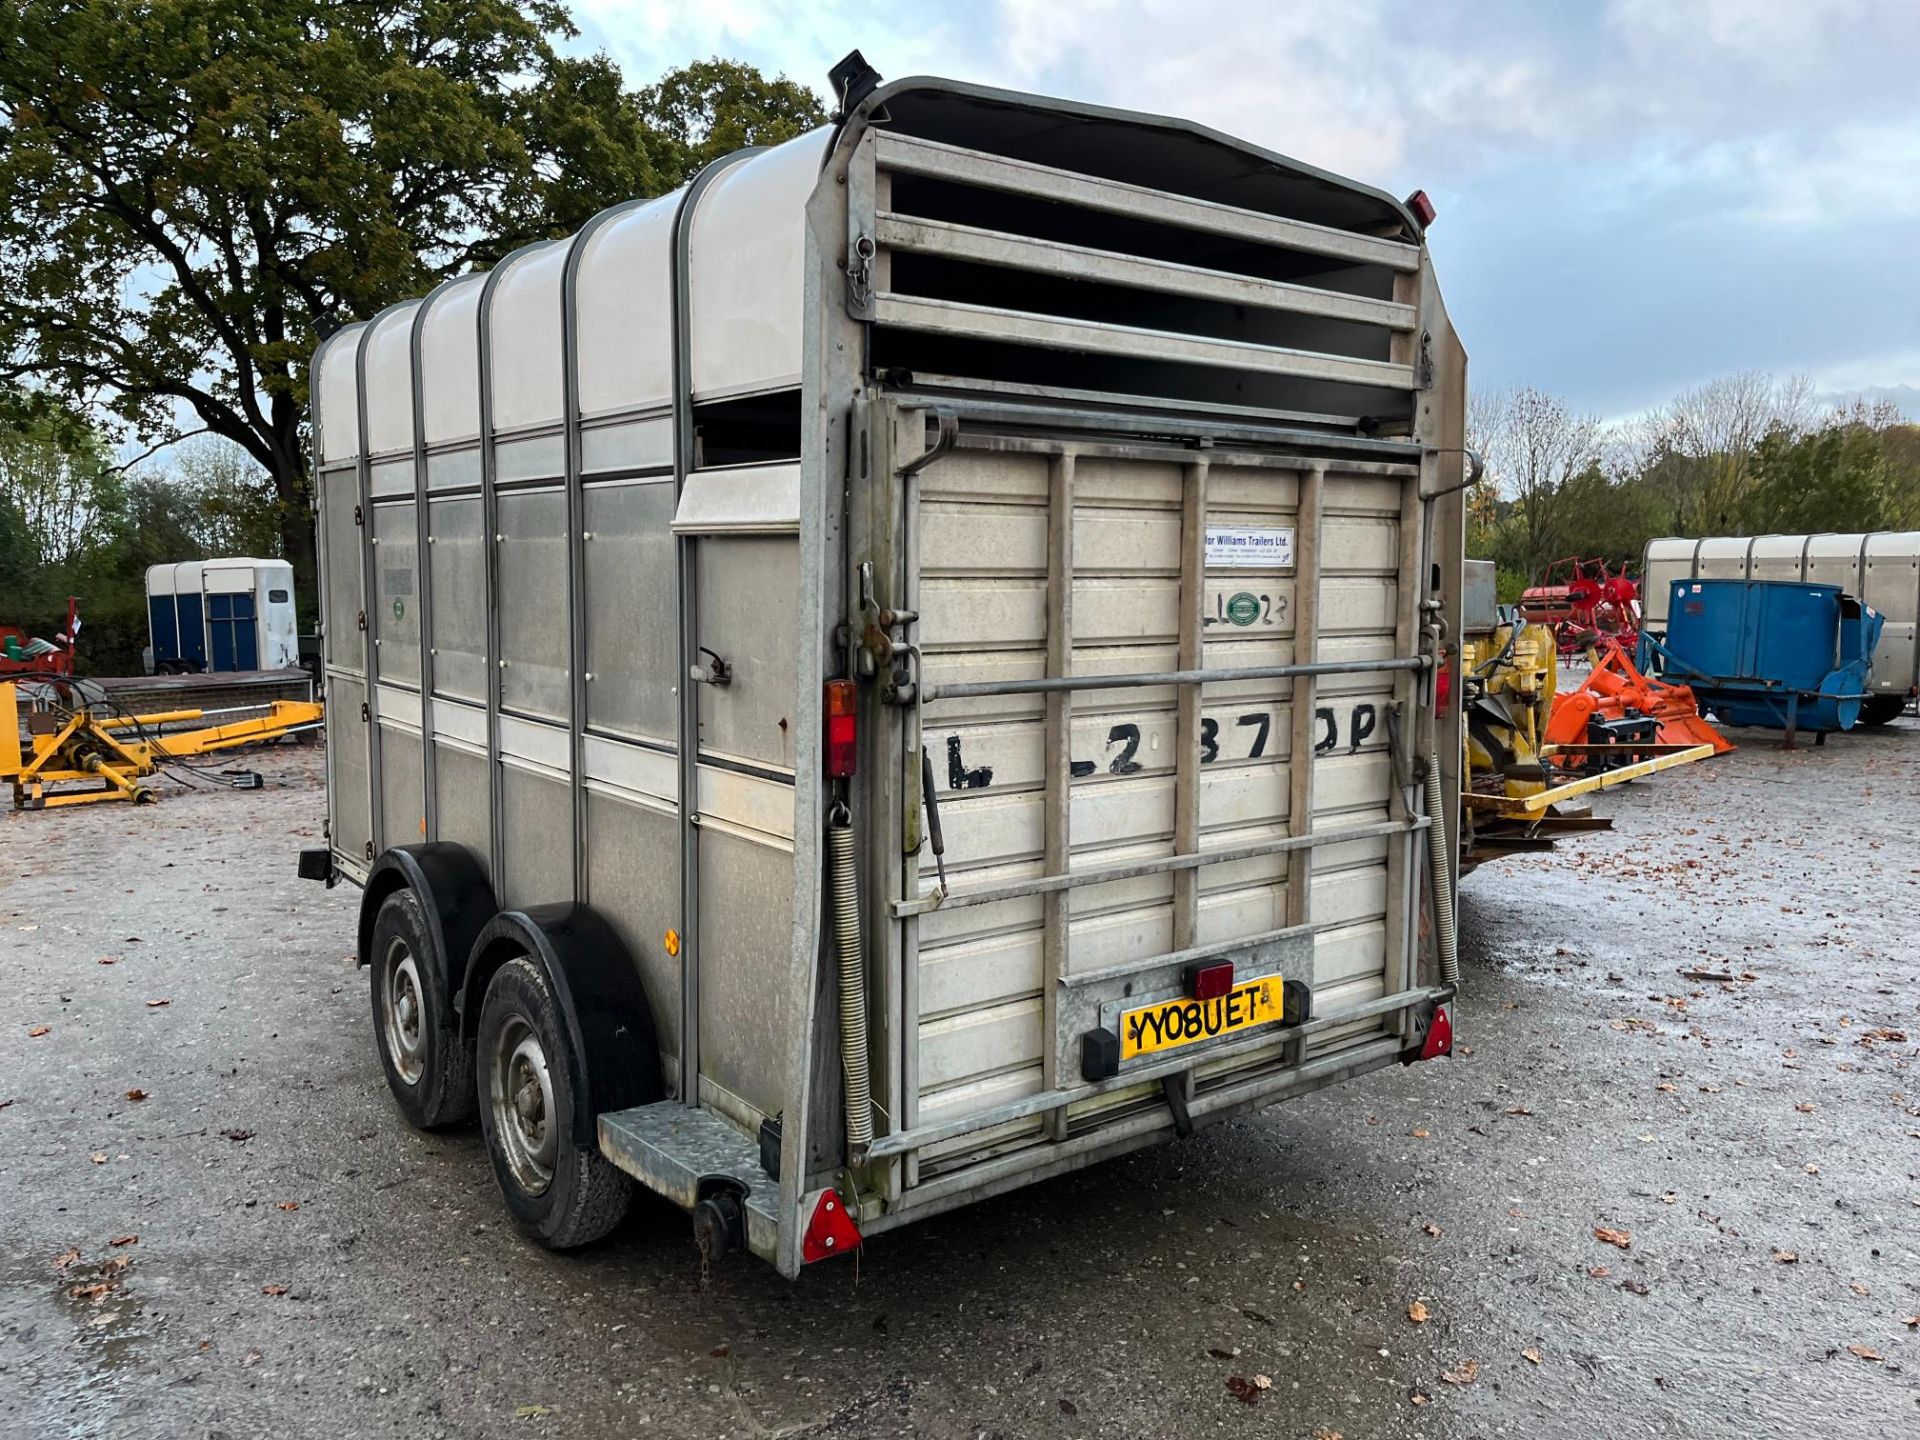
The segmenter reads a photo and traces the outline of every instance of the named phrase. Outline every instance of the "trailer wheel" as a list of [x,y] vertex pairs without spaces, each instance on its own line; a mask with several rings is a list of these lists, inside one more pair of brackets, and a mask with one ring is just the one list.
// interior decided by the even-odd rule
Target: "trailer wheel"
[[634,1193],[631,1179],[594,1150],[577,1144],[573,1132],[573,1080],[580,1062],[572,1050],[567,1026],[545,971],[532,959],[521,955],[504,963],[488,983],[479,1021],[477,1055],[481,1122],[498,1182],[512,1218],[523,1233],[549,1249],[566,1249],[590,1243],[612,1231],[625,1215]]
[[376,914],[368,948],[375,1041],[391,1092],[407,1120],[417,1128],[432,1129],[472,1120],[475,1109],[472,1047],[462,1040],[445,981],[432,962],[427,918],[417,893],[403,886],[387,897]]
[[1905,709],[1907,697],[1899,695],[1872,695],[1863,700],[1859,723],[1864,726],[1877,726],[1884,725],[1899,717]]

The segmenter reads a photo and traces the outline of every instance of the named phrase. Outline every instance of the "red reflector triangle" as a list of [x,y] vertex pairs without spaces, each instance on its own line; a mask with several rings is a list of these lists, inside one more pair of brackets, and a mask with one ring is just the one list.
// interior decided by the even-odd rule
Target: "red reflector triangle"
[[813,1197],[810,1216],[802,1241],[802,1258],[805,1263],[812,1263],[856,1250],[862,1245],[861,1235],[839,1194],[830,1188],[819,1192]]
[[1420,1058],[1425,1060],[1452,1053],[1453,1034],[1449,1009],[1443,1005],[1435,1008]]

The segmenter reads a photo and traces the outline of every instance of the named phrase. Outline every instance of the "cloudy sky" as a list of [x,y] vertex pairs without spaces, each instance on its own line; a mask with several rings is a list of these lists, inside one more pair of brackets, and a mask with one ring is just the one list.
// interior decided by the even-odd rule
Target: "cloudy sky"
[[823,88],[827,67],[856,45],[888,79],[923,72],[1192,118],[1401,195],[1425,187],[1439,208],[1430,241],[1452,314],[1470,349],[1476,385],[1540,384],[1607,418],[1633,413],[1712,377],[1747,369],[1808,374],[1822,392],[1882,392],[1920,413],[1920,0],[1086,0],[940,0],[883,4],[838,0],[574,0],[584,47],[608,50],[638,84],[673,65],[719,53]]

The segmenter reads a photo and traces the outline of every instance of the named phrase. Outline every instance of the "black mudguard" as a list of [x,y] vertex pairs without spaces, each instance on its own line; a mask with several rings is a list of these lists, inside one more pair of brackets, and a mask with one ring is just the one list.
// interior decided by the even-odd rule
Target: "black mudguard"
[[415,890],[429,919],[434,952],[427,957],[445,983],[445,993],[460,997],[467,959],[480,932],[496,911],[494,894],[479,861],[468,849],[450,841],[390,848],[375,861],[364,888],[357,927],[357,962],[363,967],[371,963],[370,946],[375,917],[388,896],[403,887]]
[[596,1118],[601,1113],[652,1103],[662,1098],[663,1090],[656,1030],[637,969],[628,950],[609,923],[588,905],[562,904],[499,912],[481,929],[471,949],[457,1001],[464,1035],[473,1036],[487,985],[498,966],[519,954],[532,957],[545,968],[564,1015],[578,1064],[574,1069],[573,1140],[589,1150],[597,1145]]

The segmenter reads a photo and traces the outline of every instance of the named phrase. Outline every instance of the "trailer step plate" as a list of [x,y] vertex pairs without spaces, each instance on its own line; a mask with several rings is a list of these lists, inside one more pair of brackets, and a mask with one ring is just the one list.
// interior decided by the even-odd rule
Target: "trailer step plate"
[[[1177,997],[1122,1012],[1119,1021],[1121,1061],[1247,1031],[1262,1025],[1304,1020],[1304,987],[1288,986],[1279,975],[1255,978],[1232,988],[1227,994],[1208,1000]],[[1289,1015],[1287,1005],[1291,998],[1298,1013]]]

